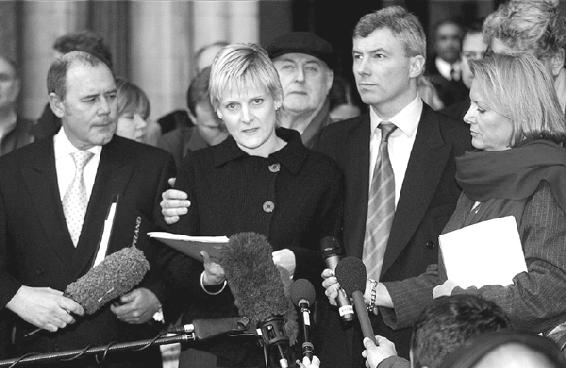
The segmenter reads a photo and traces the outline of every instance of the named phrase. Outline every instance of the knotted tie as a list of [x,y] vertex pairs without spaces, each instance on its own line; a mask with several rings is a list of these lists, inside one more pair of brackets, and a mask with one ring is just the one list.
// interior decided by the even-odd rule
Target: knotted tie
[[362,259],[368,270],[368,278],[376,280],[379,280],[380,275],[383,262],[383,258],[395,212],[395,179],[388,152],[388,141],[389,137],[397,127],[389,122],[383,122],[379,125],[382,135],[379,153],[375,166],[371,183],[369,195],[365,238]]
[[73,179],[63,198],[63,208],[69,232],[74,245],[76,247],[81,233],[88,202],[87,200],[86,189],[84,181],[84,168],[88,161],[92,158],[94,154],[88,151],[79,151],[71,153],[71,155],[75,164],[75,174]]

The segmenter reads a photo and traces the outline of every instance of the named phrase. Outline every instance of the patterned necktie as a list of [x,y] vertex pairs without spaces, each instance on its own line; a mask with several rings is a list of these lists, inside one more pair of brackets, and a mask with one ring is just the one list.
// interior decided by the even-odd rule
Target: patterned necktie
[[383,258],[395,212],[395,179],[388,152],[388,141],[389,137],[397,127],[389,122],[383,122],[379,125],[382,135],[378,158],[375,165],[369,193],[366,229],[362,259],[368,270],[368,278],[379,280],[380,275],[383,262]]
[[87,200],[86,189],[84,181],[84,168],[88,161],[92,158],[94,154],[88,151],[79,151],[71,153],[76,168],[74,177],[63,198],[63,208],[69,232],[74,245],[76,248],[82,229],[88,201]]

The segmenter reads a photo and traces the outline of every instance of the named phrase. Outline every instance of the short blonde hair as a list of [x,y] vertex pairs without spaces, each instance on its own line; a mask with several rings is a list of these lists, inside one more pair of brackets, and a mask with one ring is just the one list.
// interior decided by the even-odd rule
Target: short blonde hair
[[265,50],[256,44],[235,43],[227,46],[219,51],[212,65],[211,69],[209,86],[211,103],[214,108],[218,109],[222,96],[225,91],[244,91],[252,86],[266,88],[274,100],[281,102],[283,101],[283,92],[278,73]]
[[558,100],[551,76],[542,63],[529,53],[519,53],[514,55],[494,54],[479,60],[470,60],[470,66],[474,76],[474,83],[479,83],[479,89],[484,95],[487,106],[491,109],[509,118],[514,126],[514,133],[510,146],[516,146],[528,140],[540,138],[550,139],[558,143],[566,143],[566,121]]
[[532,52],[537,58],[541,59],[550,57],[566,47],[566,21],[558,9],[558,0],[512,0],[503,4],[485,19],[483,27],[484,40],[487,45],[491,44],[494,38],[498,39],[511,49],[515,51]]

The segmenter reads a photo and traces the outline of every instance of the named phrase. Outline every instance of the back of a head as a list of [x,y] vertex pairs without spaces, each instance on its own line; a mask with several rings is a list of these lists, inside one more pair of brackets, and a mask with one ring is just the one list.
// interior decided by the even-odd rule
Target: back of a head
[[249,43],[235,43],[227,46],[220,50],[211,68],[209,87],[211,102],[214,108],[218,107],[223,94],[229,91],[244,91],[250,88],[265,88],[271,95],[275,101],[282,101],[283,97],[283,92],[278,73],[265,50],[257,44]]
[[566,360],[557,345],[551,339],[529,332],[500,331],[484,335],[474,339],[466,346],[452,353],[445,359],[440,368],[562,368],[566,366]]
[[368,14],[360,18],[354,29],[353,34],[353,38],[365,38],[376,30],[386,28],[390,30],[397,38],[403,42],[407,56],[411,56],[422,55],[426,60],[426,36],[421,24],[417,17],[400,6],[390,6]]
[[413,333],[411,341],[411,349],[413,353],[413,367],[422,367],[435,368],[439,367],[447,355],[460,348],[473,338],[486,333],[508,328],[510,324],[509,320],[501,308],[494,303],[472,295],[457,295],[436,299],[423,311],[413,326]]
[[210,77],[211,67],[205,67],[195,76],[191,82],[187,91],[186,98],[187,107],[193,116],[197,116],[196,110],[196,106],[200,103],[205,101],[210,103],[209,85]]
[[492,44],[493,39],[497,39],[513,51],[519,51],[532,52],[538,59],[552,56],[562,49],[566,48],[566,18],[560,14],[558,0],[512,0],[503,4],[486,18],[483,27],[484,38],[487,45]]
[[211,66],[218,51],[230,43],[226,41],[217,41],[212,43],[204,45],[196,51],[194,58],[197,72],[201,71],[205,68]]
[[82,51],[87,52],[96,56],[112,69],[112,56],[108,47],[104,42],[101,36],[91,31],[86,30],[81,32],[64,34],[56,39],[53,45],[53,49],[61,54],[65,54],[72,51]]

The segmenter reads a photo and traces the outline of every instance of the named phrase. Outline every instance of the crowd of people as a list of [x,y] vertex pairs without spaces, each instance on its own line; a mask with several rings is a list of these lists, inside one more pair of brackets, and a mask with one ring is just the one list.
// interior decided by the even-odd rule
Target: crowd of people
[[[21,118],[16,111],[19,81],[16,63],[0,57],[0,155],[0,274],[0,359],[155,337],[163,326],[238,315],[238,307],[222,262],[203,251],[200,261],[150,239],[146,234],[155,230],[198,236],[218,236],[252,232],[264,235],[272,248],[273,263],[287,278],[308,280],[317,287],[312,329],[313,358],[303,357],[296,343],[289,353],[299,367],[429,367],[565,367],[566,322],[566,21],[555,0],[508,0],[486,18],[465,27],[453,19],[442,20],[433,29],[434,54],[427,58],[427,38],[418,18],[400,6],[385,7],[360,17],[352,32],[352,71],[357,92],[366,107],[354,106],[349,79],[335,73],[336,61],[332,44],[312,32],[289,32],[274,38],[267,46],[219,41],[198,51],[198,70],[186,93],[186,111],[175,111],[156,121],[150,119],[150,100],[139,86],[113,74],[112,56],[100,37],[88,31],[59,37],[53,47],[56,54],[47,74],[48,104],[38,121]],[[454,280],[439,237],[457,233],[470,227],[510,218],[516,225],[499,237],[519,242],[525,267],[507,283],[462,284]],[[141,283],[92,315],[63,291],[107,255],[129,247],[141,249],[151,266]],[[323,262],[319,242],[328,236],[339,240],[345,255],[360,258],[368,271],[363,296],[376,341],[367,337],[357,321],[344,323],[336,307],[341,282]],[[261,367],[277,363],[266,358],[255,336],[224,336],[181,347],[179,367]],[[54,367],[161,367],[160,349],[153,346],[139,351],[125,351],[50,363]],[[101,242],[111,212],[114,226],[108,243]],[[165,325],[154,322],[164,314]]]

